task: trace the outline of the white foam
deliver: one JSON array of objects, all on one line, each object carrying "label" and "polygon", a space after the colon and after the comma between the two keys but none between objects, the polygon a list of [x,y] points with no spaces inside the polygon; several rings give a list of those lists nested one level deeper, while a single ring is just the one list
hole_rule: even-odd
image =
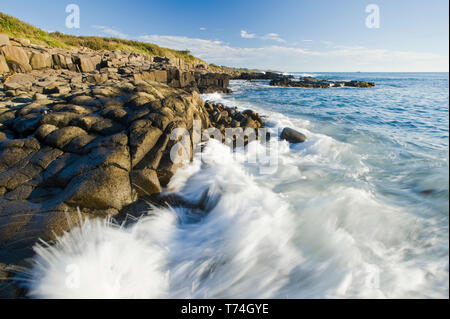
[{"label": "white foam", "polygon": [[[31,295],[36,297],[65,298],[276,298],[341,297],[395,297],[442,296],[434,283],[448,278],[448,272],[441,270],[442,261],[424,270],[417,266],[420,260],[409,261],[404,257],[428,246],[426,241],[417,247],[423,232],[420,222],[398,209],[381,204],[369,191],[343,186],[331,190],[325,186],[315,187],[311,184],[302,185],[302,171],[292,171],[287,180],[283,171],[296,164],[289,149],[280,152],[285,165],[272,175],[259,175],[245,160],[246,154],[241,150],[235,160],[227,147],[211,140],[203,156],[197,155],[194,163],[178,171],[169,188],[191,202],[203,206],[204,210],[179,207],[172,209],[159,209],[127,228],[117,227],[107,222],[87,221],[81,229],[75,229],[58,240],[57,244],[50,248],[37,247],[37,264],[32,273]],[[67,285],[69,264],[78,266],[80,283],[79,288]],[[380,280],[375,280],[376,286],[371,286],[372,278],[379,275]],[[289,178],[298,184],[290,189]],[[279,194],[276,188],[286,188]],[[262,151],[257,147],[252,147],[255,152]]]}]

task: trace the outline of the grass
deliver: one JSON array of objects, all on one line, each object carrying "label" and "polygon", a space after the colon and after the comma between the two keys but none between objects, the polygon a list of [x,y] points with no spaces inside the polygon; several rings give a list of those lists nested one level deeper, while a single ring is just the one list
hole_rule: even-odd
[{"label": "grass", "polygon": [[111,38],[92,36],[77,36],[69,35],[58,32],[49,33],[19,20],[19,19],[0,12],[0,33],[6,33],[11,37],[24,38],[28,39],[34,44],[43,45],[51,47],[69,49],[75,47],[86,47],[93,50],[120,50],[130,52],[144,53],[153,56],[163,56],[171,58],[180,58],[189,63],[197,62],[198,63],[205,63],[204,61],[193,56],[186,50],[176,50],[160,47],[155,44],[116,38]]}]

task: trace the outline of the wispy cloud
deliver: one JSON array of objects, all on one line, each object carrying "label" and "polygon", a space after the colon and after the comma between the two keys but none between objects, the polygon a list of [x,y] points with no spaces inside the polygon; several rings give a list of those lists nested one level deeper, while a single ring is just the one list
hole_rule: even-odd
[{"label": "wispy cloud", "polygon": [[205,60],[210,63],[241,67],[249,67],[277,69],[283,71],[392,71],[448,71],[448,57],[432,53],[422,53],[369,48],[362,46],[348,46],[336,45],[329,42],[323,50],[311,50],[297,47],[278,45],[266,46],[254,48],[242,47],[235,47],[218,40],[211,40],[178,36],[146,35],[139,38],[141,40],[155,43],[162,46],[180,50],[189,50],[196,56]]},{"label": "wispy cloud", "polygon": [[186,49],[191,50],[193,49],[197,52],[202,51],[206,52],[210,52],[217,49],[226,46],[222,41],[212,40],[208,40],[196,38],[191,38],[183,36],[154,35],[145,35],[137,38],[142,41],[150,42],[155,43],[161,46],[170,48],[178,50],[184,50]]},{"label": "wispy cloud", "polygon": [[126,38],[130,37],[128,35],[121,32],[112,28],[105,26],[97,25],[93,25],[92,27],[99,30],[103,33],[110,36],[120,38]]},{"label": "wispy cloud", "polygon": [[280,37],[280,35],[276,33],[269,33],[261,37],[261,39],[266,40],[270,40],[278,42],[285,43],[286,41]]},{"label": "wispy cloud", "polygon": [[258,36],[257,34],[253,33],[249,33],[245,30],[241,30],[240,32],[241,38],[252,39],[257,39],[274,41],[282,43],[285,43],[286,41],[280,37],[280,35],[276,33],[268,33],[262,36]]},{"label": "wispy cloud", "polygon": [[249,33],[245,30],[241,30],[240,33],[241,37],[244,38],[251,39],[256,37],[256,34]]},{"label": "wispy cloud", "polygon": [[202,31],[206,31],[208,29],[205,27],[200,27],[199,29]]},{"label": "wispy cloud", "polygon": [[305,39],[306,40],[301,40],[304,42],[313,42],[313,40]]}]

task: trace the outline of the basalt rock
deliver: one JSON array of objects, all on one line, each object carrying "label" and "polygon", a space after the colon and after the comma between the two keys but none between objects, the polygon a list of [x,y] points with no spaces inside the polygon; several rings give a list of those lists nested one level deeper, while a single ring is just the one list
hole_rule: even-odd
[{"label": "basalt rock", "polygon": [[275,80],[290,79],[295,78],[291,75],[284,75],[280,73],[272,72],[242,72],[242,73],[235,77],[234,78],[234,79],[245,80]]},{"label": "basalt rock", "polygon": [[291,77],[285,76],[280,77],[282,78],[273,79],[270,83],[271,86],[289,87],[312,88],[325,88],[346,87],[369,88],[375,86],[375,82],[355,81],[334,81],[318,79],[313,77],[302,77],[298,79],[294,79]]},{"label": "basalt rock", "polygon": [[297,131],[293,129],[289,128],[284,128],[280,136],[280,138],[287,141],[291,143],[301,143],[305,142],[307,138],[304,134]]},{"label": "basalt rock", "polygon": [[231,91],[228,87],[230,78],[227,74],[213,73],[202,74],[197,72],[195,75],[195,80],[199,89],[200,93],[212,93],[216,92],[231,93]]},{"label": "basalt rock", "polygon": [[[249,112],[241,113],[234,108],[208,103],[206,107],[198,92],[228,92],[230,74],[211,72],[205,64],[188,64],[180,59],[151,57],[141,54],[118,51],[65,50],[33,45],[24,39],[11,39],[0,36],[0,157],[0,262],[15,262],[31,255],[30,247],[39,239],[50,240],[79,223],[79,217],[116,216],[126,207],[130,207],[140,197],[160,192],[183,163],[173,162],[171,155],[172,148],[185,140],[181,137],[172,137],[173,130],[179,128],[193,141],[194,120],[204,129],[212,125],[222,128],[237,128],[246,120],[244,127],[261,128],[265,122],[258,114]],[[187,160],[193,160],[193,145],[188,143],[184,149],[188,151]]]},{"label": "basalt rock", "polygon": [[10,45],[9,36],[6,34],[0,33],[0,46],[6,45]]},{"label": "basalt rock", "polygon": [[[45,91],[46,97],[38,101],[23,99],[21,103],[13,103],[14,96],[3,98],[0,107],[0,226],[0,247],[9,249],[28,248],[39,238],[48,240],[77,223],[78,209],[84,217],[115,215],[142,196],[160,192],[180,165],[171,162],[170,149],[181,140],[171,140],[171,131],[179,127],[192,132],[193,121],[198,120],[203,129],[210,125],[209,114],[197,91],[189,92],[153,81],[116,80],[103,84],[70,85],[77,73],[66,70],[54,70],[50,72],[37,71],[16,75],[6,82],[3,89],[25,92],[34,92],[42,83],[47,82],[57,87],[68,87],[63,93],[59,90]],[[66,222],[73,219],[73,224]]]},{"label": "basalt rock", "polygon": [[25,51],[20,47],[13,46],[9,45],[4,46],[0,47],[0,50],[3,54],[9,66],[9,68],[14,70],[17,72],[27,72],[33,70],[29,63],[29,59]]},{"label": "basalt rock", "polygon": [[3,54],[0,53],[0,74],[7,73],[10,71],[9,68],[9,67],[5,58]]},{"label": "basalt rock", "polygon": [[[26,39],[14,39],[10,42],[8,36],[2,34],[0,49],[0,74],[11,73],[27,73],[33,70],[65,70],[82,73],[82,76],[76,77],[71,75],[69,79],[72,86],[84,87],[84,83],[97,84],[115,80],[153,81],[169,85],[174,88],[183,88],[190,91],[197,90],[202,93],[219,92],[228,92],[229,74],[209,71],[207,65],[199,64],[191,65],[178,58],[153,57],[143,54],[118,51],[95,51],[83,49],[66,50],[33,45]],[[61,93],[56,90],[56,84],[49,89],[46,85],[41,85],[42,89],[35,88],[40,93],[48,94]]]}]

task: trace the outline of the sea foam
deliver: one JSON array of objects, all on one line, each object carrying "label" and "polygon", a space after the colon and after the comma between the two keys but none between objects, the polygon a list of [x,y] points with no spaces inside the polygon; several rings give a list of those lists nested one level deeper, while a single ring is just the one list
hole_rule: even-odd
[{"label": "sea foam", "polygon": [[[168,188],[198,208],[175,207],[168,209],[152,209],[135,223],[122,228],[109,221],[85,221],[83,225],[64,235],[52,247],[36,246],[35,266],[31,272],[30,296],[44,298],[256,298],[385,297],[416,296],[419,287],[423,294],[433,296],[433,291],[425,278],[429,276],[446,277],[446,272],[439,271],[439,262],[428,269],[419,269],[414,262],[404,262],[405,255],[412,252],[422,232],[416,220],[399,210],[381,203],[367,190],[342,186],[330,191],[319,185],[306,187],[307,174],[296,168],[295,155],[286,144],[281,144],[281,168],[271,176],[259,174],[255,164],[248,164],[245,149],[237,150],[235,155],[222,144],[212,140],[193,163],[178,171]],[[310,153],[329,153],[333,146],[310,145]],[[255,145],[248,149],[257,152],[264,151]],[[385,226],[396,224],[395,230]]]}]

